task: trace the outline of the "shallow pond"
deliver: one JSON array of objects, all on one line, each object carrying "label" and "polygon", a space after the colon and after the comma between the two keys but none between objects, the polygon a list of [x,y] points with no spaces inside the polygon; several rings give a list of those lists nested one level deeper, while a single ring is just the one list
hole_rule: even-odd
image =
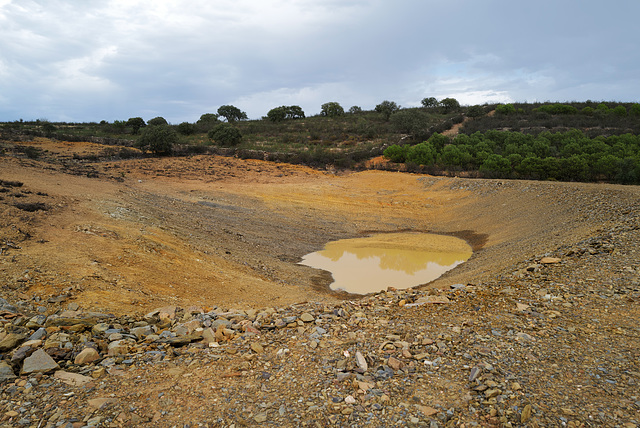
[{"label": "shallow pond", "polygon": [[334,281],[329,288],[339,290],[355,294],[365,294],[385,290],[389,287],[404,289],[430,282],[467,260],[472,254],[472,250],[465,240],[450,236],[425,233],[388,233],[362,238],[346,239],[327,243],[324,249],[304,256],[300,264],[327,271],[332,274]]}]

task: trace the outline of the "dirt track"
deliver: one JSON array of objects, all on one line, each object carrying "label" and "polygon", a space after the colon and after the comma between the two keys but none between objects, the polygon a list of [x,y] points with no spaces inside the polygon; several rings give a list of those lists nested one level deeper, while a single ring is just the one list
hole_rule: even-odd
[{"label": "dirt track", "polygon": [[[0,194],[0,229],[2,233],[0,271],[4,298],[11,301],[37,299],[41,302],[62,294],[86,310],[123,314],[142,313],[167,305],[236,308],[282,307],[304,301],[338,305],[346,297],[328,292],[328,275],[296,264],[300,257],[335,239],[365,235],[372,232],[431,231],[466,238],[476,251],[470,260],[426,287],[447,289],[454,284],[500,284],[500,288],[517,286],[523,268],[547,254],[562,255],[597,236],[624,229],[626,244],[637,242],[639,187],[596,184],[457,179],[374,171],[334,174],[288,165],[205,156],[94,163],[72,162],[71,152],[86,154],[103,149],[93,145],[78,146],[42,140],[32,143],[49,151],[39,160],[0,156],[0,178],[6,191]],[[594,265],[579,275],[566,270],[550,284],[575,284],[605,273],[606,265]],[[629,268],[628,274],[637,279],[637,259],[625,248],[626,259],[616,262]],[[43,208],[31,211],[15,206],[21,203]],[[452,314],[443,324],[462,321]],[[419,321],[408,316],[407,324]],[[588,352],[605,352],[600,348]]]}]

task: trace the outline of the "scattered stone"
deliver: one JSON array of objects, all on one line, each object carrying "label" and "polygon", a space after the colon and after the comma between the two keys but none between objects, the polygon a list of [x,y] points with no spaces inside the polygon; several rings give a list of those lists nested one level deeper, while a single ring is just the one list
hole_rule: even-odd
[{"label": "scattered stone", "polygon": [[262,354],[264,351],[264,350],[263,346],[256,342],[252,342],[250,346],[251,350],[258,354]]},{"label": "scattered stone", "polygon": [[4,360],[0,360],[0,382],[14,379],[17,377],[14,372],[11,366]]},{"label": "scattered stone", "polygon": [[306,323],[312,322],[315,321],[315,318],[310,314],[306,312],[300,316],[300,320]]},{"label": "scattered stone", "polygon": [[100,359],[100,355],[96,349],[88,347],[82,350],[75,358],[74,363],[78,365],[82,365],[90,363]]},{"label": "scattered stone", "polygon": [[368,369],[368,364],[365,358],[360,351],[357,351],[355,355],[356,361],[357,366],[365,373]]},{"label": "scattered stone", "polygon": [[96,398],[88,400],[87,403],[89,406],[95,409],[100,409],[112,403],[116,403],[118,401],[112,398],[106,398],[102,397],[100,398]]},{"label": "scattered stone", "polygon": [[529,421],[531,417],[532,411],[532,407],[530,404],[526,404],[521,413],[520,420],[521,423],[525,423]]},{"label": "scattered stone", "polygon": [[83,386],[94,381],[92,377],[85,376],[80,374],[63,371],[57,371],[53,374],[55,378],[60,380],[66,384],[73,386]]},{"label": "scattered stone", "polygon": [[259,413],[255,415],[253,419],[258,423],[262,423],[267,421],[268,417],[267,413]]},{"label": "scattered stone", "polygon": [[14,348],[23,341],[26,337],[25,335],[21,334],[10,333],[0,341],[0,352],[6,352]]},{"label": "scattered stone", "polygon": [[30,356],[25,359],[21,370],[21,374],[42,373],[46,373],[54,370],[59,369],[59,365],[42,349],[38,349]]}]

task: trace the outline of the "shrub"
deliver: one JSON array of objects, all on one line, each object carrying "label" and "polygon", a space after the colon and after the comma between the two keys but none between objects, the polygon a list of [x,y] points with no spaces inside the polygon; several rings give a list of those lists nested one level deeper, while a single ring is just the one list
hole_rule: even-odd
[{"label": "shrub", "polygon": [[348,112],[352,114],[355,114],[362,113],[362,108],[358,106],[353,106],[349,108]]},{"label": "shrub", "polygon": [[479,117],[484,115],[485,111],[483,107],[479,105],[476,105],[468,107],[466,115],[469,117]]},{"label": "shrub", "polygon": [[623,117],[627,116],[627,111],[625,107],[621,105],[617,105],[613,110],[613,112],[616,116]]},{"label": "shrub", "polygon": [[413,163],[420,165],[431,165],[435,163],[437,152],[435,148],[432,144],[428,142],[424,142],[416,145],[410,148],[408,152],[406,160]]},{"label": "shrub", "polygon": [[168,123],[165,118],[161,117],[157,117],[150,119],[147,123],[148,125],[153,126],[164,125],[168,125]]},{"label": "shrub", "polygon": [[[126,125],[132,128],[132,134],[137,135],[139,132],[140,128],[141,128],[147,125],[146,124],[144,120],[140,117],[132,117],[127,120]],[[115,121],[114,124],[115,126]]]},{"label": "shrub", "polygon": [[449,137],[442,135],[438,133],[434,133],[429,139],[428,142],[433,145],[432,146],[438,150],[442,150],[445,146],[446,145],[450,143],[450,141]]},{"label": "shrub", "polygon": [[511,114],[516,112],[516,110],[513,104],[501,104],[497,106],[496,106],[495,110],[497,114],[501,114],[506,115]]},{"label": "shrub", "polygon": [[382,114],[387,121],[390,119],[391,115],[398,111],[400,108],[395,102],[386,100],[379,104],[375,106],[375,111]]},{"label": "shrub", "polygon": [[146,126],[137,142],[133,145],[143,151],[150,151],[155,154],[164,155],[170,153],[173,147],[178,141],[178,135],[171,127],[165,124],[166,125]]},{"label": "shrub", "polygon": [[242,142],[242,136],[239,130],[233,126],[227,123],[221,123],[214,128],[208,133],[208,137],[219,145],[225,147],[232,147],[237,145]]},{"label": "shrub", "polygon": [[195,125],[192,124],[188,122],[181,122],[177,127],[177,132],[183,135],[191,135],[195,133],[196,132]]},{"label": "shrub", "polygon": [[387,157],[391,162],[402,163],[406,161],[407,155],[409,150],[409,146],[405,145],[392,145],[385,149],[383,153],[385,157]]},{"label": "shrub", "polygon": [[216,114],[210,113],[206,113],[201,115],[200,119],[196,122],[196,127],[199,132],[207,132],[215,126],[220,123],[219,116]]}]

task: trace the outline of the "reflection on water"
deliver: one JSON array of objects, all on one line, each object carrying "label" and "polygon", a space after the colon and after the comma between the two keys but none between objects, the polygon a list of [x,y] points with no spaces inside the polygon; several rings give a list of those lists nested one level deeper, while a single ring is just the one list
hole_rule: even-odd
[{"label": "reflection on water", "polygon": [[325,270],[332,273],[334,280],[330,288],[334,290],[342,290],[356,294],[364,294],[385,290],[389,287],[400,289],[408,288],[429,282],[468,259],[472,253],[470,246],[463,240],[449,236],[421,233],[394,233],[378,235],[366,238],[347,239],[328,243],[323,250],[304,256],[301,264],[315,268]]}]

